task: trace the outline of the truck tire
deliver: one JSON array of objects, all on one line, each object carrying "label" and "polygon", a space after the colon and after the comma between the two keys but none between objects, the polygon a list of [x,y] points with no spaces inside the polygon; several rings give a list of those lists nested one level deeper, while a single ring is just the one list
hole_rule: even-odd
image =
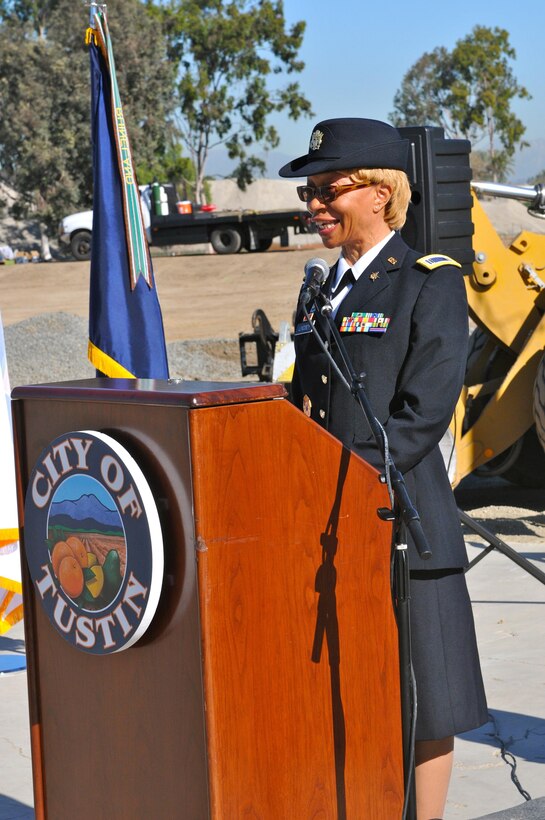
[{"label": "truck tire", "polygon": [[89,260],[91,255],[91,232],[87,230],[80,230],[73,234],[70,241],[71,252],[75,259],[81,261]]},{"label": "truck tire", "polygon": [[237,228],[225,227],[214,229],[210,235],[210,241],[215,252],[219,254],[231,254],[238,253],[242,246],[242,237]]},{"label": "truck tire", "polygon": [[514,484],[527,488],[545,488],[545,453],[539,445],[535,425],[504,451],[476,469],[475,474],[482,477],[492,477],[499,476]]},{"label": "truck tire", "polygon": [[257,247],[253,248],[247,247],[248,252],[265,252],[271,247],[273,240],[272,238],[260,238],[257,243]]},{"label": "truck tire", "polygon": [[545,488],[545,453],[540,446],[535,426],[532,426],[519,440],[522,444],[519,454],[513,465],[504,471],[502,477],[513,483],[526,488]]}]

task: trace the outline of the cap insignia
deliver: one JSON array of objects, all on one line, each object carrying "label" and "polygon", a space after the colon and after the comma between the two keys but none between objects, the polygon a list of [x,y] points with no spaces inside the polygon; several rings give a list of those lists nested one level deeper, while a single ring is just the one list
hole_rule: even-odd
[{"label": "cap insignia", "polygon": [[324,136],[323,132],[318,129],[316,129],[312,134],[310,139],[309,148],[310,151],[314,151],[319,149],[322,143]]}]

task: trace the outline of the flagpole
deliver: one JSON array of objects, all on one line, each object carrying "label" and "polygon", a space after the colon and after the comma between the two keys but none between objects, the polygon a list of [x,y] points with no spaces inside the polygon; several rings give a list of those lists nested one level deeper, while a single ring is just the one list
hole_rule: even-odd
[{"label": "flagpole", "polygon": [[93,224],[92,228],[88,358],[100,374],[110,377],[167,379],[169,375],[167,353],[161,312],[140,204],[140,192],[136,177],[127,127],[125,121],[116,77],[115,64],[105,5],[90,3],[90,27],[85,38],[90,51],[93,166]]},{"label": "flagpole", "polygon": [[99,8],[106,8],[106,4],[99,4],[95,2],[87,3],[85,4],[89,6],[89,26],[94,29],[96,28],[95,23],[95,17],[96,13]]}]

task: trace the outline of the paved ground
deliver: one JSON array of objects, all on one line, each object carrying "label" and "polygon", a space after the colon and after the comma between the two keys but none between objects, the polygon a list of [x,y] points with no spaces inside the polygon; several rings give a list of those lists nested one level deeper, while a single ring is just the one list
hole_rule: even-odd
[{"label": "paved ground", "polygon": [[[522,808],[501,814],[501,818],[530,818],[541,820],[545,817],[545,806],[541,800],[545,795],[545,586],[500,552],[493,551],[469,571],[467,577],[474,608],[484,676],[487,690],[491,720],[487,726],[456,739],[456,760],[445,820],[469,820],[525,804]],[[497,534],[537,567],[545,571],[545,549],[540,534],[545,525],[544,504],[545,492],[516,488],[500,480],[485,482],[469,479],[463,484],[458,493],[459,504],[475,518]],[[25,673],[13,673],[0,678],[0,820],[33,817],[30,753]],[[0,653],[20,656],[25,647],[22,624],[0,639]],[[483,539],[467,531],[466,541],[471,559],[482,552]],[[526,803],[523,792],[538,802]]]},{"label": "paved ground", "polygon": [[[34,817],[33,800],[26,672],[0,674],[0,820],[11,820]],[[0,636],[0,663],[5,656],[20,658],[24,653],[24,630],[22,621],[4,636]]]},{"label": "paved ground", "polygon": [[[500,553],[494,551],[468,572],[468,583],[473,603],[483,670],[491,719],[484,727],[457,738],[455,766],[445,820],[474,818],[526,802],[513,778],[518,778],[520,788],[534,798],[545,796],[545,621],[544,617],[545,586]],[[545,570],[545,555],[543,542],[525,543],[520,553]],[[468,537],[468,549],[471,557],[479,551],[479,538]]]}]

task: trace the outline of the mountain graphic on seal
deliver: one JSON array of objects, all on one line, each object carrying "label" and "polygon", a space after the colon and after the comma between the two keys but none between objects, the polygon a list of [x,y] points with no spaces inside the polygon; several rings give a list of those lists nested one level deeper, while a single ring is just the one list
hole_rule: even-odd
[{"label": "mountain graphic on seal", "polygon": [[104,506],[94,494],[85,494],[76,500],[66,500],[51,503],[49,514],[49,526],[60,526],[66,528],[96,532],[123,533],[120,516],[117,510],[111,510]]}]

